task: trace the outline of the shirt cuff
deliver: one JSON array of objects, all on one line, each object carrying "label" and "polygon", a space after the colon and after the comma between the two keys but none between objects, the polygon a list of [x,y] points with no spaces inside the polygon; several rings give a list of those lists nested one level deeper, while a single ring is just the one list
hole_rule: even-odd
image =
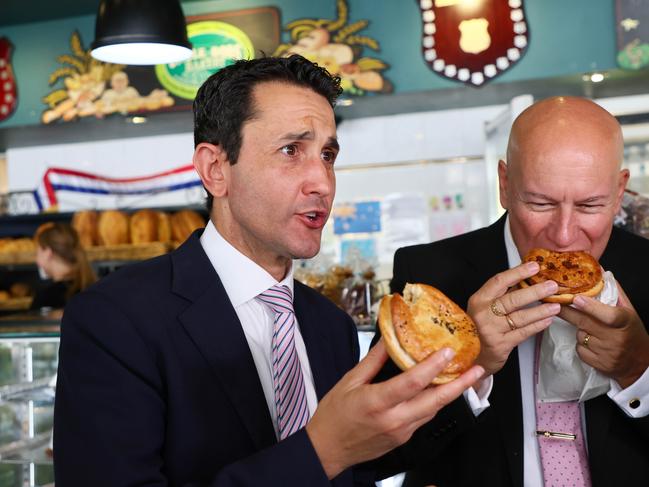
[{"label": "shirt cuff", "polygon": [[611,387],[607,394],[629,417],[638,418],[649,416],[649,368],[647,368],[641,377],[637,379],[634,383],[623,390],[617,382],[611,378]]},{"label": "shirt cuff", "polygon": [[493,376],[491,375],[484,379],[477,390],[472,387],[464,391],[463,395],[467,403],[471,409],[475,417],[477,417],[490,406],[488,399],[491,393],[493,385]]}]

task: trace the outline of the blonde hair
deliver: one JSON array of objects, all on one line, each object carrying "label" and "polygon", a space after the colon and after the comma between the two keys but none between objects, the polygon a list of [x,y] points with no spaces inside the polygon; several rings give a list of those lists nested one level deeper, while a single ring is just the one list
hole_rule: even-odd
[{"label": "blonde hair", "polygon": [[66,223],[55,222],[48,222],[40,227],[36,232],[35,239],[38,245],[43,248],[50,248],[52,252],[69,265],[71,266],[70,276],[72,284],[68,289],[67,298],[83,290],[98,280],[96,275],[89,263],[85,253],[81,246],[79,236],[72,226]]}]

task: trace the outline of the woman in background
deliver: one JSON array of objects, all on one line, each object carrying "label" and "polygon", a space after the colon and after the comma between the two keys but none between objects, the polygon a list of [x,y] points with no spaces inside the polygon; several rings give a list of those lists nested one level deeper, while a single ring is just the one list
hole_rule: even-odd
[{"label": "woman in background", "polygon": [[50,279],[52,281],[37,290],[31,305],[31,309],[39,309],[44,307],[63,308],[69,299],[75,294],[85,289],[98,279],[91,267],[81,246],[77,232],[68,223],[54,223],[50,222],[42,225],[37,231],[35,237],[37,246],[36,255],[36,261],[42,278]]}]

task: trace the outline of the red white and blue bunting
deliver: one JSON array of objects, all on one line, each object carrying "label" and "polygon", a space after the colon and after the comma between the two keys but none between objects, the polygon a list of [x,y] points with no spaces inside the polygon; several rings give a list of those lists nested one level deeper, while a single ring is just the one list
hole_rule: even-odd
[{"label": "red white and blue bunting", "polygon": [[113,178],[71,169],[51,167],[46,171],[39,186],[34,192],[35,200],[40,211],[51,210],[58,205],[57,192],[65,191],[80,193],[102,195],[150,195],[167,192],[180,190],[203,185],[191,164],[151,175],[127,178]]}]

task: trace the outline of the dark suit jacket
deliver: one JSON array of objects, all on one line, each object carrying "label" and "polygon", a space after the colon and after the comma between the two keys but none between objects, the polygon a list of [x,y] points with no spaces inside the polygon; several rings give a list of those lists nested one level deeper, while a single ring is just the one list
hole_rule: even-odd
[{"label": "dark suit jacket", "polygon": [[[55,482],[62,487],[141,486],[307,486],[330,485],[304,429],[278,444],[255,366],[238,318],[212,265],[200,245],[200,230],[172,254],[124,268],[104,279],[71,301],[65,313],[61,329],[60,357],[54,419]],[[350,318],[316,292],[295,281],[294,306],[313,374],[317,396],[321,398],[358,360],[358,336]],[[351,486],[353,474],[350,469],[334,479],[333,485]]]},{"label": "dark suit jacket", "polygon": [[[408,476],[407,485],[470,486],[523,486],[523,440],[521,395],[518,354],[512,351],[503,369],[494,375],[494,385],[490,399],[491,406],[475,420],[462,397],[450,405],[428,425],[417,433],[403,451],[405,464],[419,463],[419,468]],[[465,309],[469,298],[492,276],[509,268],[504,240],[504,217],[491,226],[443,241],[399,249],[395,255],[392,291],[401,292],[406,282],[427,283],[436,286]],[[590,467],[594,486],[631,485],[649,485],[649,418],[631,419],[606,395],[585,402]],[[612,271],[626,292],[645,324],[649,326],[649,287],[645,278],[649,273],[649,241],[614,227],[607,247],[600,261],[604,269]],[[396,372],[393,364],[385,370],[384,378]],[[427,453],[435,456],[426,458]]]}]

